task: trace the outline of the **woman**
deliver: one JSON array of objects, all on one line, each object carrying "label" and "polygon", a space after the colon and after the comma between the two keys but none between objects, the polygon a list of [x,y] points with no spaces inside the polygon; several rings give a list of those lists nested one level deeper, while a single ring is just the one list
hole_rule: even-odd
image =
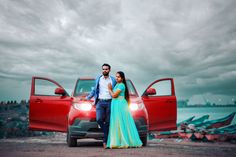
[{"label": "woman", "polygon": [[110,83],[108,86],[110,95],[112,96],[111,108],[110,123],[108,138],[107,144],[107,148],[120,148],[137,147],[141,147],[142,145],[138,132],[131,114],[129,110],[128,101],[129,103],[129,94],[126,82],[124,73],[120,71],[116,73],[116,79],[117,83],[112,92],[112,87]]}]

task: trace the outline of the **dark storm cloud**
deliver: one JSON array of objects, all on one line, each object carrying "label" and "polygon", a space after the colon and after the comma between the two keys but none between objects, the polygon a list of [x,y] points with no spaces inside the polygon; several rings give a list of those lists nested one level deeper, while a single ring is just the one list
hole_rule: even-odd
[{"label": "dark storm cloud", "polygon": [[[188,98],[205,95],[214,95],[235,98],[236,92],[236,56],[235,52],[236,46],[236,20],[235,1],[187,1],[160,1],[152,0],[144,1],[138,0],[124,1],[120,0],[110,1],[79,1],[75,0],[49,1],[7,1],[1,0],[0,7],[0,77],[2,89],[0,99],[22,98],[28,98],[31,77],[35,75],[53,78],[69,88],[72,88],[77,77],[94,77],[100,73],[101,65],[105,62],[112,64],[112,75],[118,70],[122,70],[133,80],[141,94],[147,85],[156,79],[164,77],[174,77],[178,98]],[[14,87],[19,92],[12,92]],[[21,92],[21,96],[14,96]]]}]

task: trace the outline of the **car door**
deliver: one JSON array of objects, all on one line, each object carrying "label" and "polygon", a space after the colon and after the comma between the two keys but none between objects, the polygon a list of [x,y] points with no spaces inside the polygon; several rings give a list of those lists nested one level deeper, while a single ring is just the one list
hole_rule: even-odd
[{"label": "car door", "polygon": [[175,93],[174,82],[172,78],[165,78],[163,79],[157,80],[150,84],[143,94],[142,99],[147,110],[149,119],[149,131],[173,130],[176,129],[177,109],[176,98]]},{"label": "car door", "polygon": [[[42,130],[55,131],[66,132],[67,130],[67,116],[71,106],[71,98],[64,89],[63,87],[56,82],[47,78],[37,77],[32,77],[31,91],[30,98],[29,119],[29,128],[32,130]],[[63,94],[55,94],[59,88],[59,90],[63,91]]]}]

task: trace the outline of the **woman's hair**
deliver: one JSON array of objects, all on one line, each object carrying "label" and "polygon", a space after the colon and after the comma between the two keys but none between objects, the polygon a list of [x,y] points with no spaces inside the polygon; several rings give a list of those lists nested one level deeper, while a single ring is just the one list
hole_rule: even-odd
[{"label": "woman's hair", "polygon": [[127,85],[125,76],[124,72],[120,71],[117,72],[123,80],[123,82],[125,86],[125,98],[129,105],[130,102],[129,97],[129,93]]}]

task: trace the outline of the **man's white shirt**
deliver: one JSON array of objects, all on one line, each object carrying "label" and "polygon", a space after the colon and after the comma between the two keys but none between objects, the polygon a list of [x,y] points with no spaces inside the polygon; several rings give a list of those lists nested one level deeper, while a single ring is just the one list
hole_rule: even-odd
[{"label": "man's white shirt", "polygon": [[109,93],[108,88],[108,84],[111,83],[112,85],[112,80],[109,75],[108,79],[107,77],[106,79],[104,76],[102,76],[99,81],[99,97],[97,98],[102,99],[110,99],[112,98],[110,94]]}]

